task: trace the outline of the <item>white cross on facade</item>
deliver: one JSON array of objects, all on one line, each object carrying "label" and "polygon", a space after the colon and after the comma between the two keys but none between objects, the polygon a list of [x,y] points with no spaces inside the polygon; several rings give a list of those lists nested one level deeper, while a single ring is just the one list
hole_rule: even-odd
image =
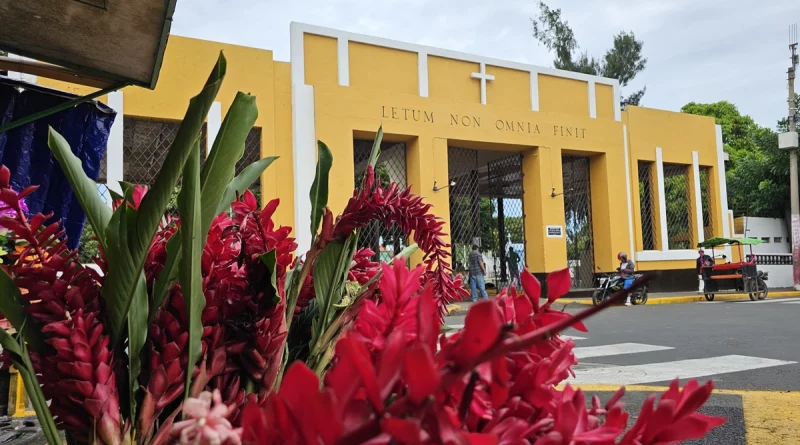
[{"label": "white cross on facade", "polygon": [[486,68],[485,63],[480,63],[480,72],[474,73],[476,72],[471,73],[471,78],[476,79],[480,79],[481,97],[481,102],[484,106],[486,103],[486,89],[487,85],[486,82],[495,80],[495,76],[486,73]]}]

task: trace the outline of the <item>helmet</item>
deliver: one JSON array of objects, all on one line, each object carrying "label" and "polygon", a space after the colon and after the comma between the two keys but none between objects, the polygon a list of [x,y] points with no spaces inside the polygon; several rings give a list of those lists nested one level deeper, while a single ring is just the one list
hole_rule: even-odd
[{"label": "helmet", "polygon": [[627,261],[628,258],[626,253],[624,252],[619,252],[617,256],[617,259],[621,261]]}]

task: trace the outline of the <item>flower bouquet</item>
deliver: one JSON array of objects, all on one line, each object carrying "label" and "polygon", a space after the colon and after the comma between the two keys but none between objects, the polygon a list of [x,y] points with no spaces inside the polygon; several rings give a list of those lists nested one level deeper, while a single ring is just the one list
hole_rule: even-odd
[{"label": "flower bouquet", "polygon": [[[547,278],[548,298],[541,300],[539,282],[528,272],[522,274],[522,291],[501,292],[497,299],[472,306],[463,330],[451,336],[439,334],[447,303],[466,297],[460,277],[453,277],[443,225],[423,199],[397,186],[376,181],[374,167],[380,154],[380,130],[363,179],[342,213],[335,218],[327,203],[332,154],[324,143],[318,143],[317,175],[311,189],[311,227],[313,242],[309,252],[297,252],[290,227],[279,227],[271,220],[279,201],[269,201],[262,210],[248,188],[275,158],[264,158],[235,175],[235,166],[243,154],[244,142],[257,117],[254,97],[239,92],[228,111],[208,159],[200,166],[199,132],[225,76],[226,62],[221,55],[201,93],[192,99],[175,140],[151,188],[124,183],[112,209],[103,202],[64,139],[51,129],[49,145],[82,205],[99,242],[98,271],[79,262],[77,252],[67,248],[61,227],[43,215],[26,216],[21,203],[36,187],[11,193],[8,168],[0,169],[0,223],[26,244],[0,273],[0,311],[16,329],[15,335],[0,330],[0,342],[20,373],[50,445],[60,444],[59,429],[74,445],[163,444],[537,444],[667,444],[701,436],[724,420],[695,412],[709,398],[713,385],[689,382],[682,390],[675,381],[656,406],[654,396],[648,399],[634,425],[626,431],[628,416],[619,400],[623,389],[603,405],[595,396],[588,407],[582,390],[560,385],[572,374],[574,344],[557,334],[570,327],[584,329],[582,320],[613,303],[621,294],[574,316],[550,308],[570,287],[568,271],[556,271]],[[396,225],[414,242],[389,264],[373,263],[371,251],[357,249],[359,231],[373,220]],[[180,178],[177,218],[165,213],[172,190]],[[423,264],[409,269],[405,263],[416,248],[423,252]]]}]

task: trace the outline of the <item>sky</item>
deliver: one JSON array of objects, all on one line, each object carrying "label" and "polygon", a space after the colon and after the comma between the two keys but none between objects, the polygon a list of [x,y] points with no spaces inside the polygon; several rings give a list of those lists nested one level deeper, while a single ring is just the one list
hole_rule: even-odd
[{"label": "sky", "polygon": [[[641,106],[677,111],[689,101],[705,103],[727,100],[737,105],[740,111],[753,117],[758,124],[773,128],[778,120],[787,114],[787,70],[789,66],[789,26],[800,21],[800,3],[794,0],[623,0],[548,0],[548,6],[562,9],[562,15],[572,27],[582,51],[598,57],[603,55],[619,31],[633,31],[644,44],[643,53],[648,60],[646,69],[623,91],[623,96],[643,86],[647,87]],[[531,18],[538,16],[537,0],[503,0],[494,2],[483,0],[180,0],[177,4],[172,33],[180,35],[273,50],[276,60],[289,61],[289,23],[294,21],[524,63],[550,67],[554,57],[531,36]]]}]

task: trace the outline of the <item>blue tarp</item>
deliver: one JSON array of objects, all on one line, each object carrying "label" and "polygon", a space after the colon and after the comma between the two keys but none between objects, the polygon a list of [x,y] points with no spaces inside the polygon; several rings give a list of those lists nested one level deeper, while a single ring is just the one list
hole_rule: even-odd
[{"label": "blue tarp", "polygon": [[[44,214],[54,213],[50,222],[60,221],[66,232],[70,248],[77,248],[85,220],[85,215],[59,165],[48,147],[48,128],[52,127],[66,139],[75,155],[82,161],[84,171],[91,179],[96,180],[100,171],[101,161],[105,152],[110,130],[116,116],[113,110],[99,102],[93,100],[0,134],[0,162],[11,170],[11,186],[18,191],[30,185],[40,185],[25,201],[32,214],[40,212]],[[77,96],[0,77],[0,126],[73,99]]]}]

